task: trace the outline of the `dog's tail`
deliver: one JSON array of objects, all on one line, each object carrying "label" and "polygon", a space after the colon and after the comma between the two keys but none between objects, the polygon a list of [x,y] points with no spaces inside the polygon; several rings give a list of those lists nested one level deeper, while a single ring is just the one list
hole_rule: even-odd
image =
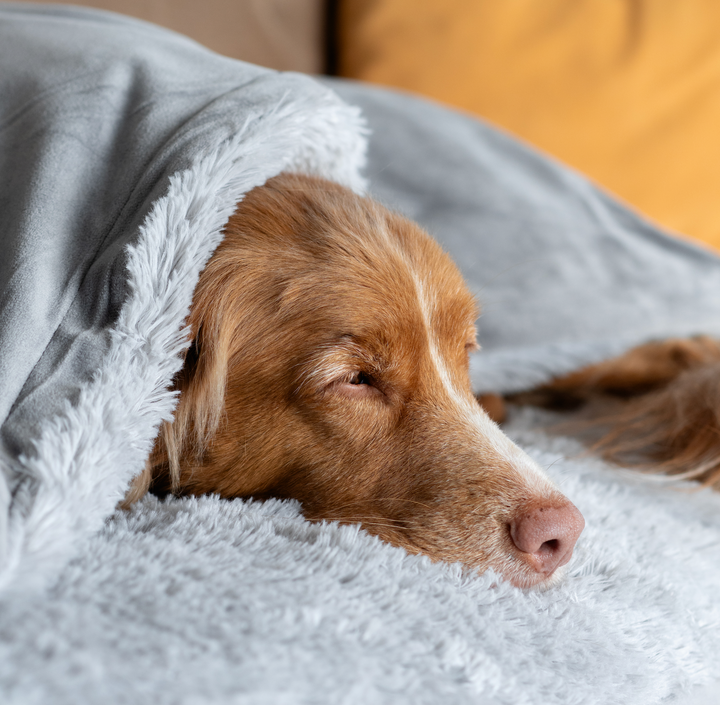
[{"label": "dog's tail", "polygon": [[720,489],[720,363],[710,363],[684,372],[661,389],[628,400],[609,418],[599,417],[596,421],[606,429],[592,447],[606,459],[622,465],[680,476],[684,479],[694,479]]},{"label": "dog's tail", "polygon": [[692,338],[652,342],[634,349],[623,355],[555,380],[539,389],[512,397],[512,401],[564,409],[584,407],[579,421],[562,425],[565,429],[585,435],[592,450],[608,460],[624,466],[696,480],[720,489],[720,342],[705,335]]}]

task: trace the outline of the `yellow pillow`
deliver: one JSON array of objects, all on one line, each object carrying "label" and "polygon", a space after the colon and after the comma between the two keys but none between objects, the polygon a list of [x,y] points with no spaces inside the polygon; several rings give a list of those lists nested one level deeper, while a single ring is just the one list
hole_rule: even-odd
[{"label": "yellow pillow", "polygon": [[574,166],[664,226],[720,249],[720,3],[716,0],[339,0],[339,71],[341,75],[412,90],[479,114]]}]

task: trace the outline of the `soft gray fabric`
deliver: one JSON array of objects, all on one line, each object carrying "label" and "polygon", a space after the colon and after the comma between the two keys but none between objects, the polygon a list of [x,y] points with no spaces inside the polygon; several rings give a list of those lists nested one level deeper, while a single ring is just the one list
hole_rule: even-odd
[{"label": "soft gray fabric", "polygon": [[720,257],[665,233],[595,187],[583,177],[473,117],[410,96],[347,82],[328,82],[348,102],[361,106],[371,128],[368,175],[372,195],[421,223],[451,253],[483,306],[479,339],[483,349],[472,361],[473,382],[478,391],[516,391],[546,381],[549,376],[571,370],[653,338],[702,333],[720,335]]},{"label": "soft gray fabric", "polygon": [[488,575],[473,576],[456,565],[436,564],[383,543],[352,526],[310,524],[301,517],[297,503],[226,501],[211,497],[159,500],[149,495],[130,512],[115,512],[102,531],[88,539],[47,596],[23,595],[0,620],[0,701],[5,705],[655,705],[681,704],[672,697],[711,677],[719,678],[720,621],[718,544],[720,540],[720,498],[713,492],[688,493],[622,476],[592,458],[577,459],[578,444],[528,431],[539,419],[519,417],[508,430],[581,508],[588,522],[564,583],[543,593],[521,591]]},{"label": "soft gray fabric", "polygon": [[53,6],[0,5],[0,428],[0,584],[17,589],[40,574],[51,575],[77,537],[98,528],[124,494],[130,479],[142,470],[161,420],[170,416],[175,400],[169,388],[187,338],[182,329],[199,271],[221,239],[221,230],[245,192],[285,170],[316,173],[361,191],[365,144],[358,110],[342,103],[331,91],[307,77],[271,71],[215,55],[190,40],[154,26],[107,13]]},{"label": "soft gray fabric", "polygon": [[125,297],[124,247],[136,234],[151,205],[166,189],[169,176],[188,168],[193,158],[239,132],[255,106],[278,103],[288,90],[317,91],[317,86],[296,76],[287,77],[214,55],[189,40],[151,26],[110,15],[67,9],[54,10],[4,6],[0,23],[1,100],[0,105],[0,225],[3,253],[0,263],[0,415],[4,440],[13,453],[26,450],[27,429],[77,395],[78,384],[89,380],[107,348],[107,331]]}]

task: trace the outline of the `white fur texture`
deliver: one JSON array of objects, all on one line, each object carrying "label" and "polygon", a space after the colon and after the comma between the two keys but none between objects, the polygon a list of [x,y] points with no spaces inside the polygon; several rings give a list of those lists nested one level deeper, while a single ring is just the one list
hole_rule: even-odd
[{"label": "white fur texture", "polygon": [[[199,273],[221,238],[221,230],[244,193],[285,169],[320,174],[361,191],[365,185],[358,172],[364,162],[365,143],[359,111],[342,103],[328,90],[324,101],[300,95],[247,119],[243,131],[211,154],[200,155],[194,167],[172,177],[167,195],[155,203],[129,256],[128,274],[131,292],[121,311],[107,358],[75,406],[67,405],[64,413],[46,423],[33,456],[20,458],[18,470],[26,479],[7,512],[10,501],[0,466],[0,516],[7,516],[6,526],[0,526],[0,589],[7,596],[39,587],[54,576],[75,549],[78,540],[98,530],[124,494],[132,477],[142,470],[161,421],[170,417],[176,398],[167,388],[181,364],[179,354],[187,343],[182,327]],[[0,463],[15,462],[0,457]]]},{"label": "white fur texture", "polygon": [[86,540],[79,555],[64,571],[47,600],[31,595],[17,598],[0,631],[0,692],[6,705],[162,704],[215,705],[402,705],[434,704],[553,705],[656,705],[673,701],[694,684],[720,677],[720,599],[720,498],[711,492],[692,493],[619,472],[595,460],[577,457],[578,445],[529,430],[537,418],[524,414],[512,424],[513,437],[543,466],[584,513],[588,523],[564,583],[548,591],[523,593],[490,575],[473,576],[456,566],[434,564],[383,543],[356,528],[305,523],[294,503],[225,501],[210,497],[161,502],[149,496],[128,514],[117,511],[102,532]]}]

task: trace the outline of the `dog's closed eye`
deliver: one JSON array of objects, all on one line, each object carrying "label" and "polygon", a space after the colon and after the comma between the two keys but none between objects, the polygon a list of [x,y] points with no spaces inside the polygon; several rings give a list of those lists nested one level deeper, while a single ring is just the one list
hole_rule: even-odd
[{"label": "dog's closed eye", "polygon": [[352,399],[366,399],[382,395],[382,391],[379,388],[376,378],[369,374],[361,370],[353,370],[342,378],[331,385],[334,390]]},{"label": "dog's closed eye", "polygon": [[350,378],[347,383],[353,385],[363,385],[372,386],[373,382],[372,378],[364,372],[360,371],[356,371],[351,374]]}]

